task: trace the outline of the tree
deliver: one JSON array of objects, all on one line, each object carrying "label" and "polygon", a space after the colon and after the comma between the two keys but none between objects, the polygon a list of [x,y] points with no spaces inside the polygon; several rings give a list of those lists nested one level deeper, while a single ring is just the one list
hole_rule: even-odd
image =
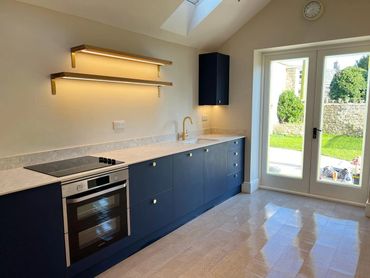
[{"label": "tree", "polygon": [[368,71],[369,63],[369,55],[368,55],[361,57],[359,61],[358,59],[356,62],[356,66],[360,68],[365,69],[367,71]]},{"label": "tree", "polygon": [[277,108],[277,115],[280,123],[298,123],[302,122],[304,113],[304,106],[302,102],[299,97],[295,95],[295,93],[291,90],[286,90],[280,95]]},{"label": "tree", "polygon": [[357,102],[361,100],[365,100],[367,91],[367,71],[362,68],[354,66],[355,67],[348,67],[342,70],[335,74],[331,82],[329,95],[330,99],[338,101],[353,102]]}]

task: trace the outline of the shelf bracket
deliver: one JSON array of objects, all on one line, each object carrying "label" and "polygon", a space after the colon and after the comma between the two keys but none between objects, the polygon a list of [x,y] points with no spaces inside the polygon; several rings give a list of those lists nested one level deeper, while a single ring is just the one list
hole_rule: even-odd
[{"label": "shelf bracket", "polygon": [[71,62],[72,68],[76,68],[76,53],[75,52],[71,52]]},{"label": "shelf bracket", "polygon": [[159,99],[161,95],[160,86],[156,87],[158,88],[158,97]]},{"label": "shelf bracket", "polygon": [[56,84],[55,79],[51,79],[51,85],[52,95],[56,95]]},{"label": "shelf bracket", "polygon": [[157,65],[157,76],[160,77],[160,65]]}]

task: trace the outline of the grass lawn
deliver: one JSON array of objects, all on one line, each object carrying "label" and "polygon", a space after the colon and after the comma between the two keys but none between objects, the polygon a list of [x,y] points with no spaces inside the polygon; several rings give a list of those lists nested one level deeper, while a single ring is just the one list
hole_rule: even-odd
[{"label": "grass lawn", "polygon": [[[350,161],[354,158],[361,155],[362,151],[362,147],[363,139],[360,137],[342,136],[323,134],[322,145],[322,154],[326,156],[345,160]],[[270,146],[273,147],[289,149],[296,150],[302,150],[302,146],[303,138],[299,136],[291,136],[272,134],[270,137]]]}]

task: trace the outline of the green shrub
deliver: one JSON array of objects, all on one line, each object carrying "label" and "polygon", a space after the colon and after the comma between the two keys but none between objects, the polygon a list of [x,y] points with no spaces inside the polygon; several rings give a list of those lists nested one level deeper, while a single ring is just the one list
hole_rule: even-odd
[{"label": "green shrub", "polygon": [[304,106],[302,102],[299,97],[295,95],[295,93],[291,90],[286,90],[280,95],[277,108],[277,115],[280,123],[298,123],[302,122],[304,113]]},{"label": "green shrub", "polygon": [[362,57],[357,61],[356,60],[356,65],[357,67],[365,69],[367,71],[368,71],[369,63],[369,55],[366,55]]},{"label": "green shrub", "polygon": [[335,74],[331,82],[329,95],[330,99],[338,101],[351,102],[358,102],[366,99],[367,83],[367,72],[365,69],[358,67],[348,67]]}]

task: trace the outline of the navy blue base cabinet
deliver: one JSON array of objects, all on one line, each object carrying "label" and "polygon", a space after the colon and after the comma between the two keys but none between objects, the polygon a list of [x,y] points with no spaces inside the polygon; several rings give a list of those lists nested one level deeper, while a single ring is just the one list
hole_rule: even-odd
[{"label": "navy blue base cabinet", "polygon": [[227,144],[218,144],[209,147],[206,149],[204,161],[204,184],[205,198],[205,202],[208,202],[218,197],[227,191],[227,186],[226,182],[227,164]]},{"label": "navy blue base cabinet", "polygon": [[131,209],[131,228],[132,236],[139,239],[158,230],[163,227],[170,223],[173,219],[173,191],[169,189],[168,191],[157,194],[145,200],[136,206]]},{"label": "navy blue base cabinet", "polygon": [[203,205],[204,201],[203,174],[203,162],[204,150],[202,149],[192,151],[178,154],[174,156],[173,187],[174,185],[174,209],[176,218],[180,217],[190,212]]},{"label": "navy blue base cabinet", "polygon": [[0,277],[93,277],[148,245],[232,196],[240,192],[244,176],[244,138],[232,141],[218,144],[135,164],[129,167],[130,181],[129,187],[130,197],[130,213],[131,235],[73,264],[67,268],[65,261],[65,255],[61,190],[61,184],[48,185],[0,197]]},{"label": "navy blue base cabinet", "polygon": [[65,277],[66,273],[64,238],[63,227],[62,209],[61,184],[53,184],[2,196],[0,198],[0,277]]},{"label": "navy blue base cabinet", "polygon": [[136,164],[129,167],[130,191],[130,205],[134,206],[147,199],[157,194],[168,190],[172,188],[172,169],[173,165],[172,156],[168,156]]},{"label": "navy blue base cabinet", "polygon": [[172,180],[173,158],[171,155],[153,160],[140,163],[133,165],[129,168],[130,182],[130,197],[132,238],[139,239],[158,230],[159,229],[168,224],[173,220],[173,184]]},{"label": "navy blue base cabinet", "polygon": [[106,248],[100,252],[89,257],[69,268],[68,277],[93,277],[179,227],[213,207],[240,192],[244,176],[244,139],[238,139],[233,141],[222,143],[148,161],[129,166],[130,182],[131,222],[131,236]]},{"label": "navy blue base cabinet", "polygon": [[240,186],[244,180],[244,139],[242,140],[235,140],[228,142],[227,147],[227,176],[228,182],[227,180],[227,185],[229,189]]}]

